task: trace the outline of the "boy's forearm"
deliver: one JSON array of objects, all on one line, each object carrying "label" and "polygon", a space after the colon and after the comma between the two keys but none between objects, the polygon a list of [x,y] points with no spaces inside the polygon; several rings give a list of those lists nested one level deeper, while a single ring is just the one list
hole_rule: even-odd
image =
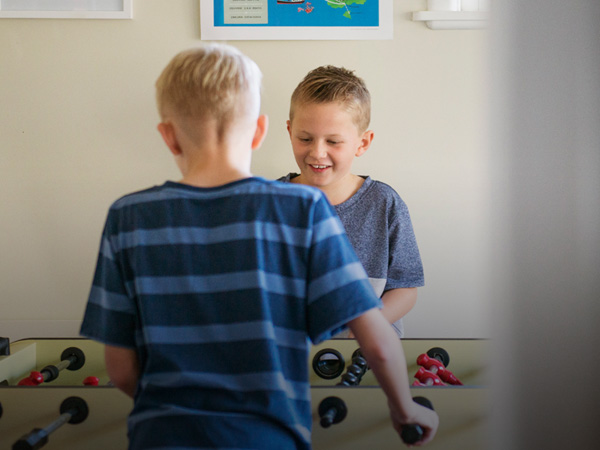
[{"label": "boy's forearm", "polygon": [[405,316],[414,306],[417,300],[417,288],[398,288],[386,291],[381,298],[384,305],[384,307],[382,311],[389,323],[393,323]]},{"label": "boy's forearm", "polygon": [[360,346],[361,352],[364,356],[391,404],[404,421],[409,421],[413,403],[410,391],[405,355],[400,340],[381,312],[377,309],[373,309],[350,322],[349,325]]}]

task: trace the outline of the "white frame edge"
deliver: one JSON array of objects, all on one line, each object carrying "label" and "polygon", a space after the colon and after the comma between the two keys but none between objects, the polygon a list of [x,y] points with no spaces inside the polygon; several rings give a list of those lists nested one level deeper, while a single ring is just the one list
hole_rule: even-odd
[{"label": "white frame edge", "polygon": [[19,18],[42,19],[133,19],[133,0],[123,0],[123,10],[107,11],[85,10],[59,11],[31,10],[13,11],[3,11],[1,8],[1,0],[0,1],[0,18]]}]

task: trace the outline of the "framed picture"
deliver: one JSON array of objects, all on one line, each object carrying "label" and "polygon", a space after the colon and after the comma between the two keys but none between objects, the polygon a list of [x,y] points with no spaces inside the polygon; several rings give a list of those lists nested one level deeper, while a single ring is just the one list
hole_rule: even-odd
[{"label": "framed picture", "polygon": [[132,6],[133,0],[0,0],[0,18],[37,18],[70,19],[132,19]]},{"label": "framed picture", "polygon": [[393,39],[393,2],[389,0],[200,0],[201,40],[348,40]]}]

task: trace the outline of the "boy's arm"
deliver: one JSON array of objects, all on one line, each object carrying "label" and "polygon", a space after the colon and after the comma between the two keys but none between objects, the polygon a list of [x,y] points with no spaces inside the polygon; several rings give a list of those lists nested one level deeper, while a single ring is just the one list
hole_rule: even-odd
[{"label": "boy's arm", "polygon": [[387,397],[394,429],[400,434],[403,425],[414,424],[420,425],[424,431],[423,439],[417,445],[424,444],[432,440],[437,430],[439,418],[435,412],[419,405],[412,400],[409,383],[405,357],[401,342],[381,311],[377,309],[372,309],[348,323],[359,344],[361,351]]},{"label": "boy's arm", "polygon": [[385,292],[381,298],[384,305],[382,312],[390,324],[393,323],[405,316],[414,306],[417,300],[417,287],[413,288],[401,288],[391,289]]},{"label": "boy's arm", "polygon": [[121,347],[105,345],[105,360],[107,372],[112,383],[119,389],[129,396],[133,398],[135,393],[140,373],[139,364],[135,350]]},{"label": "boy's arm", "polygon": [[[381,298],[383,305],[382,314],[390,324],[395,322],[405,316],[415,305],[417,298],[417,288],[397,288],[386,291]],[[354,338],[354,334],[351,330],[348,337]]]}]

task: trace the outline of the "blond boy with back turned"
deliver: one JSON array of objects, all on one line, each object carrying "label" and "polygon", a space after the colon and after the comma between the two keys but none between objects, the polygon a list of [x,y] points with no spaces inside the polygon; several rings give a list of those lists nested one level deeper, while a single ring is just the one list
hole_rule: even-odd
[{"label": "blond boy with back turned", "polygon": [[324,192],[340,218],[352,244],[368,275],[377,295],[381,297],[384,305],[383,313],[401,338],[404,334],[403,317],[413,308],[417,299],[417,288],[424,285],[423,267],[407,206],[396,192],[388,185],[365,176],[359,176],[351,173],[354,158],[362,156],[369,148],[374,136],[373,131],[369,129],[371,101],[369,92],[363,80],[347,69],[331,66],[321,66],[309,72],[292,93],[289,118],[287,125],[295,158],[301,174],[291,173],[279,180],[318,187]]},{"label": "blond boy with back turned", "polygon": [[130,449],[168,449],[194,448],[284,450],[310,449],[311,411],[308,377],[308,339],[318,343],[349,324],[388,397],[393,424],[398,431],[406,423],[420,424],[425,430],[424,443],[432,439],[437,427],[437,414],[412,402],[402,347],[379,310],[379,304],[337,218],[322,193],[314,188],[280,183],[253,176],[250,171],[251,153],[259,147],[267,131],[267,117],[259,114],[261,72],[252,61],[230,46],[214,45],[177,54],[157,80],[157,98],[161,121],[158,127],[182,174],[183,178],[124,196],[111,205],[103,234],[97,267],[81,330],[82,334],[105,343],[106,369],[113,383],[135,400],[128,422]]}]

